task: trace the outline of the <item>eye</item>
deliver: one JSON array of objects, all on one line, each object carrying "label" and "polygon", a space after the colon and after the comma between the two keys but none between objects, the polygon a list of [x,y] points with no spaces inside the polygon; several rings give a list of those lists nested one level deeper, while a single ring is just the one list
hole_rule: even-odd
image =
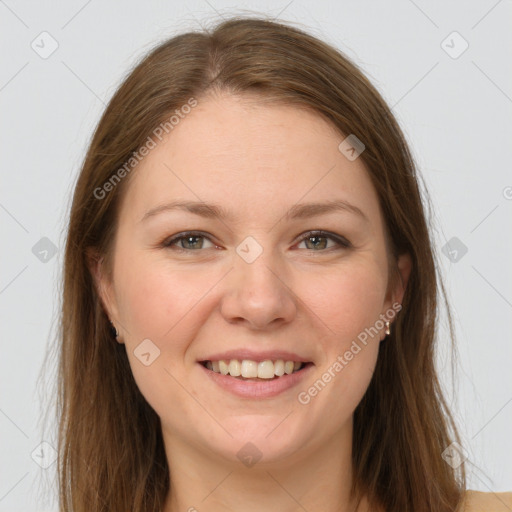
[{"label": "eye", "polygon": [[[340,248],[348,248],[352,246],[349,241],[343,237],[323,231],[311,231],[304,234],[300,240],[300,244],[305,243],[307,248],[312,248],[314,252],[320,252],[326,249]],[[334,241],[335,247],[332,246],[328,247],[328,241]]]},{"label": "eye", "polygon": [[[214,243],[212,243],[209,237],[200,232],[191,232],[180,233],[162,242],[161,247],[170,248],[174,250],[187,252],[217,247]],[[347,239],[335,234],[323,231],[309,231],[303,235],[298,244],[306,243],[306,249],[310,249],[314,252],[321,252],[327,249],[346,248],[350,248],[351,244]],[[334,242],[334,246],[329,246],[329,241]],[[205,246],[205,240],[211,246]]]},{"label": "eye", "polygon": [[[205,247],[208,248],[216,247],[206,236],[198,232],[184,232],[186,233],[181,233],[169,239],[165,240],[162,244],[163,247],[173,248],[179,251],[190,251],[197,250],[205,248],[204,245],[204,240],[208,240],[212,247]],[[180,244],[180,246],[176,245]]]}]

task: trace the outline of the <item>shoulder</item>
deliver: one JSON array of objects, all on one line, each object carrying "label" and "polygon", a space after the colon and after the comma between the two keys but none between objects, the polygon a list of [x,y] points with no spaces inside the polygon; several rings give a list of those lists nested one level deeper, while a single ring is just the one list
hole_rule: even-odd
[{"label": "shoulder", "polygon": [[481,492],[470,490],[466,491],[465,504],[461,512],[508,512],[512,511],[512,492],[500,492],[496,493],[490,492]]}]

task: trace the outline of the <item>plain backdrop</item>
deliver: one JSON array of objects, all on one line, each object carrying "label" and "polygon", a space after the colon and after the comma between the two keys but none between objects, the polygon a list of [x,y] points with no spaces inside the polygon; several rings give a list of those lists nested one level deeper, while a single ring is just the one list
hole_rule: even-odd
[{"label": "plain backdrop", "polygon": [[66,223],[70,195],[92,132],[108,100],[133,64],[156,43],[179,32],[202,27],[233,14],[266,13],[297,24],[340,49],[361,67],[392,108],[406,135],[430,193],[435,215],[435,242],[454,314],[459,358],[453,380],[445,324],[441,326],[438,358],[442,381],[462,434],[467,452],[469,488],[485,491],[512,491],[512,269],[512,175],[511,171],[512,131],[512,1],[502,0],[451,2],[417,0],[369,1],[295,0],[229,3],[223,0],[172,1],[98,1],[39,2],[0,0],[1,65],[0,70],[1,181],[0,196],[1,248],[0,297],[1,319],[0,386],[0,511],[55,511],[57,506],[52,492],[45,487],[55,476],[55,463],[51,464],[55,437],[43,431],[41,419],[45,381],[37,380],[44,363],[51,382],[54,356],[44,359],[55,328]]}]

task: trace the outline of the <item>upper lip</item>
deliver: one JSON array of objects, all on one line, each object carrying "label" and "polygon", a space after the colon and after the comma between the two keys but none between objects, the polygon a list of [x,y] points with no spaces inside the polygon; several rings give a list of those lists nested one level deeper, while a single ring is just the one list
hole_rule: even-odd
[{"label": "upper lip", "polygon": [[312,359],[305,358],[295,353],[281,350],[257,351],[246,349],[233,349],[220,353],[216,353],[199,359],[200,362],[207,361],[232,360],[233,359],[241,361],[244,360],[249,360],[257,362],[268,360],[273,360],[271,361],[279,360],[309,363]]}]

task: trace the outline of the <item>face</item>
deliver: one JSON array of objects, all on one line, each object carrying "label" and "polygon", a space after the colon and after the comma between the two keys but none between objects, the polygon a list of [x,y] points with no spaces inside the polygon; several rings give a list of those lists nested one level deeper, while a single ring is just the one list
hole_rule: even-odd
[{"label": "face", "polygon": [[[212,456],[237,461],[242,451],[258,450],[264,463],[290,459],[317,450],[348,431],[354,410],[369,386],[377,359],[379,343],[385,336],[384,322],[397,314],[392,305],[402,299],[403,287],[391,285],[383,219],[375,191],[361,159],[350,161],[337,148],[344,138],[317,114],[289,106],[269,105],[227,95],[203,100],[137,167],[123,199],[114,249],[112,279],[99,276],[102,298],[126,348],[133,374],[139,389],[161,419],[165,444],[184,443]],[[402,277],[406,280],[405,263],[401,260]],[[190,207],[170,207],[177,201]]]}]

